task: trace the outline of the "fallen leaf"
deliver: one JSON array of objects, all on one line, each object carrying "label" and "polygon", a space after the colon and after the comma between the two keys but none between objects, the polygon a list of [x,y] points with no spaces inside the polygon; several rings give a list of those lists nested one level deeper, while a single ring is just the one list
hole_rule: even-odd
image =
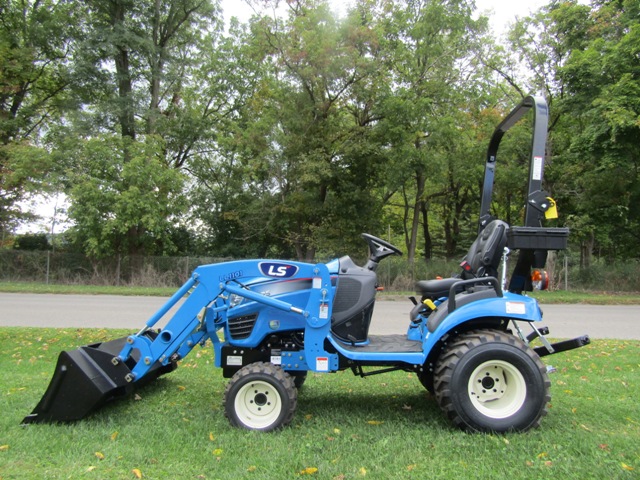
[{"label": "fallen leaf", "polygon": [[609,451],[609,446],[606,444],[599,444],[598,447],[599,448],[602,450]]},{"label": "fallen leaf", "polygon": [[363,467],[362,466],[359,470],[359,475],[362,476],[366,476],[367,474],[367,470]]},{"label": "fallen leaf", "polygon": [[95,452],[94,454],[96,458],[100,459],[98,460],[103,460],[105,457],[103,453],[101,452]]},{"label": "fallen leaf", "polygon": [[98,467],[94,466],[89,466],[87,469],[88,472],[90,472],[96,469]]},{"label": "fallen leaf", "polygon": [[186,387],[184,386],[179,386],[177,387],[178,391],[185,391],[186,389]]},{"label": "fallen leaf", "polygon": [[216,456],[220,456],[223,452],[223,449],[217,448],[218,449],[214,449],[212,453]]},{"label": "fallen leaf", "polygon": [[548,456],[547,452],[541,452],[541,453],[537,455],[538,460],[539,459],[546,458]]},{"label": "fallen leaf", "polygon": [[621,463],[622,468],[625,470],[629,471],[633,471],[634,469],[635,468],[624,463]]},{"label": "fallen leaf", "polygon": [[337,428],[334,428],[333,430],[334,434],[340,434],[341,432],[341,430]]},{"label": "fallen leaf", "polygon": [[383,421],[371,420],[367,421],[367,424],[372,425],[380,425],[384,423]]},{"label": "fallen leaf", "polygon": [[254,472],[257,468],[258,467],[251,465],[253,466],[249,466],[247,469],[248,472]]},{"label": "fallen leaf", "polygon": [[412,410],[412,407],[410,405],[404,404],[402,407],[402,409],[408,411]]},{"label": "fallen leaf", "polygon": [[9,446],[8,444],[6,445],[1,445],[0,447],[0,451],[5,451],[9,450]]},{"label": "fallen leaf", "polygon": [[116,431],[111,434],[110,439],[113,441],[115,441],[119,434],[119,433],[120,432]]},{"label": "fallen leaf", "polygon": [[136,393],[134,396],[134,400],[137,401],[143,400],[142,399],[142,397],[138,394]]},{"label": "fallen leaf", "polygon": [[214,441],[215,438],[212,432],[210,432],[209,435],[209,439],[210,441]]},{"label": "fallen leaf", "polygon": [[417,466],[417,464],[411,464],[406,467],[408,471],[413,471]]},{"label": "fallen leaf", "polygon": [[300,474],[303,475],[312,475],[317,473],[318,472],[318,468],[314,467],[308,467],[300,471]]},{"label": "fallen leaf", "polygon": [[141,479],[143,477],[142,473],[139,469],[135,468],[133,469],[132,470],[133,475],[134,474],[136,478]]}]

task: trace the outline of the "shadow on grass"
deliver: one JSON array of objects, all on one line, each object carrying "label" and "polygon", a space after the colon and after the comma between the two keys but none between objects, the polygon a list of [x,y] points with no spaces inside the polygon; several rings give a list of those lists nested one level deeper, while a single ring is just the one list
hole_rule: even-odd
[{"label": "shadow on grass", "polygon": [[[343,375],[322,375],[317,378],[310,378],[298,393],[298,403],[293,425],[314,423],[349,426],[376,425],[385,424],[398,426],[417,423],[444,428],[450,427],[439,408],[434,397],[421,387],[417,378],[399,383],[397,374],[389,383],[366,379],[348,380],[354,388],[345,388],[345,377],[349,375],[347,371]],[[159,378],[128,396],[114,399],[86,416],[81,422],[98,425],[106,422],[114,424],[146,423],[146,419],[151,419],[155,422],[168,422],[206,419],[218,428],[231,428],[224,415],[223,392],[227,379],[215,375],[207,376],[209,380],[205,385],[202,381],[202,372],[196,376],[187,371],[181,376],[179,367],[175,372]]]}]

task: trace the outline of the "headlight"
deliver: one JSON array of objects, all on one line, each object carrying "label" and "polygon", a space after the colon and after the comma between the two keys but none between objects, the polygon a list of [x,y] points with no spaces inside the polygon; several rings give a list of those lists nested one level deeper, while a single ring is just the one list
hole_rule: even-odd
[{"label": "headlight", "polygon": [[230,304],[229,302],[230,308],[232,308],[240,304],[244,299],[245,298],[241,296],[236,294],[231,294],[230,297]]}]

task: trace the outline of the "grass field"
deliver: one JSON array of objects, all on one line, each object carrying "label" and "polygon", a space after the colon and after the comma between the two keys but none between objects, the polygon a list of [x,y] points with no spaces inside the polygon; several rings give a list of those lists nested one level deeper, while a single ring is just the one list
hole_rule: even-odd
[{"label": "grass field", "polygon": [[213,365],[212,348],[196,348],[177,370],[140,391],[138,397],[116,402],[75,424],[19,426],[21,419],[33,409],[49,383],[59,351],[120,336],[131,332],[107,330],[0,328],[0,479],[264,479],[314,478],[325,479],[400,479],[463,478],[486,479],[631,479],[640,477],[640,341],[595,341],[587,347],[545,358],[558,369],[552,376],[552,400],[541,428],[522,434],[491,435],[461,433],[449,424],[414,375],[399,372],[360,379],[349,372],[310,375],[299,396],[298,410],[291,426],[268,435],[232,428],[225,419],[221,403],[226,381]]}]

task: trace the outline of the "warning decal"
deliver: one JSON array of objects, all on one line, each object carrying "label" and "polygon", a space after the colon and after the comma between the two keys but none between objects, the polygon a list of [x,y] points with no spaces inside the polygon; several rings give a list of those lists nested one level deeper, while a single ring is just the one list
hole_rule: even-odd
[{"label": "warning decal", "polygon": [[316,370],[319,371],[329,371],[329,366],[328,357],[317,357],[316,360]]},{"label": "warning decal", "polygon": [[522,314],[522,315],[526,313],[526,307],[525,303],[521,302],[506,302],[506,313],[509,314]]},{"label": "warning decal", "polygon": [[542,180],[543,158],[544,157],[539,156],[535,156],[533,159],[532,172],[532,179],[535,180]]}]

